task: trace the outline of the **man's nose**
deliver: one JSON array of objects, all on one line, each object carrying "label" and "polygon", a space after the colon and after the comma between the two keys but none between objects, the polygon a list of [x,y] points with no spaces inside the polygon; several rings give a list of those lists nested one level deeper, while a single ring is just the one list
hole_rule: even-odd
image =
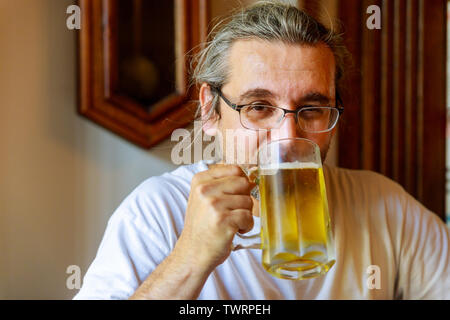
[{"label": "man's nose", "polygon": [[279,128],[272,133],[272,139],[276,139],[295,138],[305,138],[304,134],[297,123],[296,118],[294,114],[286,114],[286,115],[281,124]]}]

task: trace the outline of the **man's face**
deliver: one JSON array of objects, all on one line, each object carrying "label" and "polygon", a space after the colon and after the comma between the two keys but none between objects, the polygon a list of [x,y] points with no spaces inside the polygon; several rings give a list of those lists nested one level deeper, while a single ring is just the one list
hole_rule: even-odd
[{"label": "man's face", "polygon": [[[335,97],[335,64],[334,57],[330,49],[324,44],[319,44],[315,46],[291,45],[278,42],[267,42],[259,40],[241,40],[234,43],[231,49],[229,58],[230,74],[228,82],[221,88],[224,96],[237,105],[257,103],[269,104],[287,109],[294,110],[303,105],[334,105]],[[322,161],[324,161],[335,129],[329,132],[321,133],[310,133],[302,131],[297,124],[292,114],[287,115],[277,129],[266,132],[259,132],[243,128],[239,119],[239,113],[226,105],[224,101],[220,100],[221,119],[206,128],[206,133],[216,135],[218,132],[224,148],[224,161],[228,163],[236,163],[236,154],[230,156],[226,151],[230,143],[236,143],[236,135],[233,141],[227,140],[227,131],[238,131],[238,141],[247,138],[246,146],[237,146],[237,152],[248,152],[250,156],[256,154],[258,146],[264,143],[279,139],[296,137],[310,139],[320,146]],[[200,98],[202,105],[207,101],[204,84],[200,93]]]}]

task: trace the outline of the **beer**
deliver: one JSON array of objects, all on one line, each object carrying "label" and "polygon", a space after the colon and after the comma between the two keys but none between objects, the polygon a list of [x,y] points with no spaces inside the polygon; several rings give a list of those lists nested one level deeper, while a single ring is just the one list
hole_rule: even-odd
[{"label": "beer", "polygon": [[322,167],[315,163],[292,162],[267,165],[259,168],[259,182],[261,219],[262,263],[265,269],[274,276],[287,279],[306,279],[325,274],[334,263],[334,250],[331,244],[332,239],[324,179]]},{"label": "beer", "polygon": [[299,138],[286,138],[264,144],[258,149],[258,167],[243,168],[250,180],[255,181],[258,186],[258,190],[261,224],[261,233],[245,237],[237,233],[232,244],[233,250],[244,248],[262,248],[262,266],[272,275],[280,278],[297,280],[317,277],[326,274],[335,262],[334,246],[328,209],[324,176],[321,161],[321,154],[318,145],[310,140]]}]

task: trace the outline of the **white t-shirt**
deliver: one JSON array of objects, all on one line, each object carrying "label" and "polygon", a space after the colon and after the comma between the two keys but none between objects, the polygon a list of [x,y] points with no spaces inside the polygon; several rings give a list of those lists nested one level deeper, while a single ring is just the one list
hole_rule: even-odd
[{"label": "white t-shirt", "polygon": [[[336,263],[326,275],[314,279],[295,281],[276,278],[265,271],[261,264],[261,249],[244,249],[232,252],[228,259],[211,273],[199,295],[199,299],[450,299],[450,232],[441,220],[412,197],[398,184],[379,174],[369,171],[353,170],[324,166],[325,181],[336,251]],[[180,167],[172,172],[148,179],[136,188],[122,203],[110,218],[95,259],[85,275],[82,287],[75,299],[128,299],[154,269],[169,255],[182,231],[191,181],[194,174],[207,169],[207,163],[203,161],[194,164]],[[376,275],[374,265],[379,267],[379,289],[368,284],[369,277]],[[260,226],[256,220],[254,230]]]}]

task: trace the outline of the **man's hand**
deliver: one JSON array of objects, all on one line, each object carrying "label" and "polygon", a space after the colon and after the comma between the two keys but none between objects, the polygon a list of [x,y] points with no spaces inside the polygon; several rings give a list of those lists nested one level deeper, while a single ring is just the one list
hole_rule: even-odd
[{"label": "man's hand", "polygon": [[231,165],[212,165],[209,170],[197,174],[192,178],[190,195],[188,201],[184,227],[172,253],[157,267],[135,292],[131,299],[196,299],[200,293],[210,273],[230,255],[233,237],[237,232],[244,233],[250,231],[253,226],[252,208],[254,203],[249,193],[256,184],[251,183],[239,166]]},{"label": "man's hand", "polygon": [[196,259],[202,268],[206,268],[210,272],[216,267],[225,261],[231,251],[231,243],[236,232],[245,233],[251,230],[253,226],[253,219],[252,215],[253,201],[249,193],[256,184],[250,182],[245,174],[238,165],[212,165],[209,170],[201,172],[195,175],[192,181],[183,231],[177,243],[177,247],[186,255]]}]

